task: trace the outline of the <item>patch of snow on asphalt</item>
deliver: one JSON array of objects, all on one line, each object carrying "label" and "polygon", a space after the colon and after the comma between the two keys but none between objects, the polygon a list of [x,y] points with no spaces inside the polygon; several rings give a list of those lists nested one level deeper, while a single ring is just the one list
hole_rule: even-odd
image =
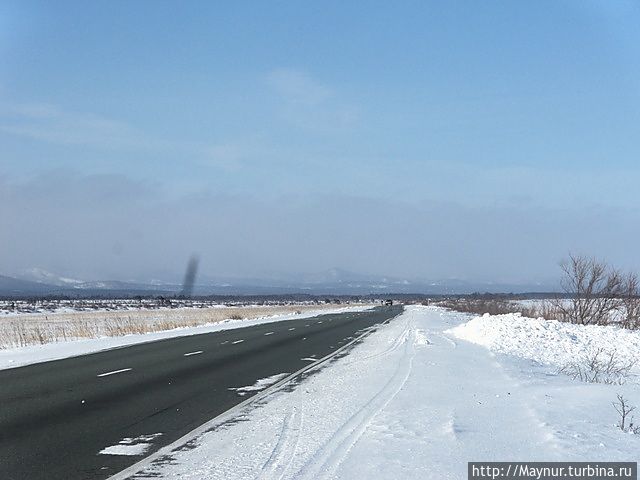
[{"label": "patch of snow on asphalt", "polygon": [[112,455],[136,456],[143,455],[151,446],[151,442],[156,438],[162,435],[162,433],[155,433],[157,434],[144,435],[134,438],[125,438],[115,445],[107,447],[100,451],[99,454]]},{"label": "patch of snow on asphalt", "polygon": [[244,395],[248,392],[256,391],[260,391],[276,383],[280,380],[290,374],[288,373],[282,373],[274,375],[265,378],[259,379],[252,385],[243,387],[230,388],[229,390],[234,390],[240,395]]}]

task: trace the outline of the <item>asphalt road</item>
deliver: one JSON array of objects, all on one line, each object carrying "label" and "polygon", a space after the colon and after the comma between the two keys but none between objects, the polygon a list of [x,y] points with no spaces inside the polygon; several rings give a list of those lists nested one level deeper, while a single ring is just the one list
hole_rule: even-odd
[{"label": "asphalt road", "polygon": [[252,385],[259,379],[282,373],[292,373],[308,365],[312,358],[319,359],[345,344],[359,332],[399,314],[402,307],[380,307],[372,311],[331,315],[265,324],[257,326],[158,341],[67,359],[0,371],[0,480],[105,479],[140,460],[142,456],[99,454],[102,449],[119,444],[123,439],[163,433],[151,440],[146,455],[175,440],[258,392],[248,392],[242,397],[234,388]]}]

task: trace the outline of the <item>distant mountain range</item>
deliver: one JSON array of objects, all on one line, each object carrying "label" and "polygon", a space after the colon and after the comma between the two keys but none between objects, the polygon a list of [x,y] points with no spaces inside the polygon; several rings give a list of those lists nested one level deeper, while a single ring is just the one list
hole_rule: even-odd
[{"label": "distant mountain range", "polygon": [[[359,274],[335,268],[319,273],[263,278],[220,278],[203,275],[198,278],[193,291],[193,295],[266,295],[273,294],[360,295],[394,293],[403,294],[465,294],[477,292],[485,293],[529,293],[554,291],[555,286],[551,284],[519,284],[478,282],[450,279],[436,281],[410,280],[390,277]],[[52,295],[85,297],[90,296],[175,295],[182,291],[182,285],[175,282],[163,282],[155,280],[146,282],[109,280],[99,281],[85,281],[57,275],[40,268],[34,268],[15,276],[0,276],[0,296],[43,296]]]}]

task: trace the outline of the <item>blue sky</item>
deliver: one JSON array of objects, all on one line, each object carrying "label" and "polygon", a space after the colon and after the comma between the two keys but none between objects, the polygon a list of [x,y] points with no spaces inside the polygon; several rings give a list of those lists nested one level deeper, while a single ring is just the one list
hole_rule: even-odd
[{"label": "blue sky", "polygon": [[[0,193],[10,228],[1,233],[0,272],[14,273],[35,266],[87,277],[144,277],[177,274],[191,250],[200,253],[206,271],[229,276],[324,270],[334,267],[405,276],[531,281],[555,276],[558,260],[571,250],[606,257],[627,268],[640,267],[632,239],[637,235],[640,134],[640,6],[635,1],[447,2],[56,2],[5,1],[0,4]],[[181,222],[224,224],[227,230],[185,228],[182,240],[168,238],[159,218],[168,210]],[[396,218],[395,232],[378,231],[376,211]],[[252,241],[236,241],[228,231],[236,229]],[[103,241],[101,256],[89,247]],[[175,263],[166,260],[167,252],[175,252]],[[343,236],[347,223],[355,229]],[[224,221],[230,209],[237,215]]]}]

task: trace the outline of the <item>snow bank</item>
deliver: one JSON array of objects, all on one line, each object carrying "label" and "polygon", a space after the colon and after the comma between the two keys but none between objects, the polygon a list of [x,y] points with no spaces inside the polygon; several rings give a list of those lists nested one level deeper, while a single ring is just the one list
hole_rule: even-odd
[{"label": "snow bank", "polygon": [[590,352],[600,348],[610,351],[615,350],[617,359],[621,362],[633,361],[640,358],[640,332],[627,330],[612,326],[577,325],[550,320],[528,318],[517,314],[489,315],[478,317],[445,332],[456,337],[485,347],[495,352],[503,353],[534,360],[540,363],[557,366],[563,366]]}]

